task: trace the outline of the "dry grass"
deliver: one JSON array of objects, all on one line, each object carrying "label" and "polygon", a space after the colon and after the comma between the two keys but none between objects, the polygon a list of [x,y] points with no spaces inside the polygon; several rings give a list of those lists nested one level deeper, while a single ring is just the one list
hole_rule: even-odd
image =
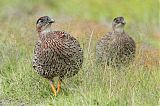
[{"label": "dry grass", "polygon": [[92,105],[108,106],[123,105],[157,105],[160,97],[160,85],[159,87],[160,78],[159,67],[160,49],[155,48],[144,44],[143,41],[138,40],[139,42],[137,45],[137,52],[135,62],[127,68],[117,71],[108,67],[104,68],[96,64],[95,55],[95,51],[94,51],[97,40],[109,30],[106,26],[96,22],[87,22],[83,21],[81,22],[78,20],[64,21],[65,24],[59,23],[57,22],[52,28],[57,29],[66,30],[76,37],[80,42],[84,50],[84,62],[82,70],[80,70],[79,74],[72,78],[64,80],[65,84],[62,86],[63,90],[56,98],[52,95],[48,81],[36,74],[32,68],[31,62],[32,58],[32,54],[35,42],[38,36],[37,35],[34,28],[35,27],[33,23],[34,17],[29,18],[18,22],[14,24],[9,24],[11,21],[3,22],[4,26],[0,29],[1,37],[0,35],[1,40],[0,44],[1,50],[1,66],[0,64],[1,69],[0,74],[2,82],[1,83],[2,97],[1,95],[0,100],[1,104],[10,105],[23,105],[21,104],[30,105],[63,105],[87,105],[85,106]]}]

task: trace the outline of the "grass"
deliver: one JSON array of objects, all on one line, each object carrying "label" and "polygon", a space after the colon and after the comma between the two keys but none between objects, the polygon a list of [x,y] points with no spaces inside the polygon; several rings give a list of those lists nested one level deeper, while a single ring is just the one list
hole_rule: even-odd
[{"label": "grass", "polygon": [[[105,15],[104,12],[105,6],[100,7],[102,4],[95,5],[98,1],[94,0],[90,5],[88,0],[84,7],[90,10],[84,14],[85,18],[76,16],[76,10],[66,8],[62,1],[55,5],[57,10],[61,11],[58,7],[62,6],[67,13],[71,13],[66,17],[55,12],[56,23],[53,28],[64,30],[70,33],[79,40],[84,51],[84,61],[83,66],[79,73],[74,77],[64,80],[61,93],[56,97],[53,96],[48,81],[35,73],[31,65],[34,46],[38,36],[35,30],[35,22],[38,16],[36,9],[32,8],[37,6],[35,1],[27,3],[25,8],[15,13],[7,15],[6,8],[0,15],[1,18],[0,35],[0,105],[27,105],[62,106],[129,106],[157,106],[160,99],[160,60],[160,50],[159,39],[155,34],[157,30],[154,22],[146,22],[150,19],[143,20],[146,16],[142,13],[142,19],[139,15],[133,19],[131,15],[127,14],[126,8],[136,8],[135,14],[140,15],[144,10],[137,10],[145,7],[136,5],[138,1],[131,7],[127,1],[125,5],[121,10],[127,18],[127,22],[126,31],[135,39],[137,46],[136,58],[133,64],[126,68],[117,71],[109,67],[104,67],[96,64],[95,55],[95,45],[98,39],[107,32],[111,30],[111,27],[107,27],[101,20],[101,16],[107,17],[110,23],[112,17],[116,17],[117,13],[113,6],[109,5],[110,9],[108,10],[111,14]],[[18,7],[12,10],[15,12],[23,7],[18,5],[21,1],[16,0],[16,4],[7,2],[7,0],[2,2],[2,4],[7,4],[13,7]],[[55,11],[50,3],[42,6],[44,10],[42,14],[48,11]],[[100,15],[94,16],[96,10],[92,9],[94,7],[103,10]],[[149,5],[147,0],[146,5],[151,9],[153,2]],[[136,25],[132,24],[139,20],[143,22]],[[77,7],[79,12],[82,14],[81,8]],[[111,2],[107,2],[115,5],[115,1]],[[73,1],[74,7],[77,2]],[[45,1],[40,0],[40,4]],[[151,27],[146,25],[151,23]],[[7,5],[3,5],[4,9]],[[33,14],[29,12],[33,10]],[[150,12],[145,13],[150,15]],[[152,20],[156,21],[156,18]],[[93,7],[89,6],[92,4]]]}]

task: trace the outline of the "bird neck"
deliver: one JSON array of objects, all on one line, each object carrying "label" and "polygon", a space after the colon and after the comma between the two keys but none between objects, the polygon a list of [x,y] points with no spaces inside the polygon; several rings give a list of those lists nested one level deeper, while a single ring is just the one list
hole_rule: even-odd
[{"label": "bird neck", "polygon": [[124,28],[122,27],[118,27],[120,28],[113,28],[114,33],[124,33]]},{"label": "bird neck", "polygon": [[46,26],[48,27],[38,27],[37,30],[38,34],[39,32],[39,36],[40,34],[44,34],[50,32],[51,32],[52,28],[51,30],[51,26]]},{"label": "bird neck", "polygon": [[39,38],[42,40],[45,38],[48,33],[52,31],[51,27],[46,27],[45,29],[43,28],[37,28],[38,34],[39,34]]}]

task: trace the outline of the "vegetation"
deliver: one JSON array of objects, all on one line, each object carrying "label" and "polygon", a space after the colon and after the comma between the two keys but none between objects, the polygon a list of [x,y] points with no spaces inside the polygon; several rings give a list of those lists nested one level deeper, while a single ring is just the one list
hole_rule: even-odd
[{"label": "vegetation", "polygon": [[[155,0],[146,0],[142,2],[138,0],[130,1],[122,0],[118,2],[115,0],[109,1],[101,0],[86,0],[85,2],[81,0],[71,0],[67,1],[63,0],[58,1],[52,0],[31,0],[33,1],[25,0],[2,0],[0,6],[1,11],[0,16],[0,60],[0,105],[29,105],[38,106],[40,105],[69,106],[126,106],[130,105],[135,106],[135,105],[142,106],[153,106],[160,105],[160,42],[160,34],[159,25],[160,21],[158,14],[159,10],[158,6],[159,2]],[[34,26],[38,16],[49,15],[53,17],[56,21],[52,29],[64,30],[70,33],[79,40],[84,50],[84,63],[82,68],[78,74],[74,77],[64,80],[64,84],[62,86],[62,92],[56,97],[53,96],[50,86],[47,80],[36,74],[32,67],[32,61],[33,49],[38,36]],[[106,32],[111,31],[111,23],[113,18],[120,15],[124,16],[127,22],[126,31],[135,39],[137,46],[136,58],[133,64],[126,68],[119,70],[115,70],[109,67],[104,67],[96,64],[95,53],[95,45],[98,39],[106,33]]]}]

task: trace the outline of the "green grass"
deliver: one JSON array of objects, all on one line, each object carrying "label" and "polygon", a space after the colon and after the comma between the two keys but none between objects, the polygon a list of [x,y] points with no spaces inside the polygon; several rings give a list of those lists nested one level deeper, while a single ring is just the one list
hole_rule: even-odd
[{"label": "green grass", "polygon": [[[7,0],[2,2],[1,7],[4,10],[0,14],[0,19],[1,23],[0,30],[0,99],[0,105],[26,105],[63,106],[136,106],[134,105],[143,106],[158,106],[160,101],[160,68],[159,64],[160,56],[160,50],[159,39],[155,39],[155,35],[157,25],[156,23],[158,17],[154,18],[154,13],[156,16],[156,12],[149,11],[153,6],[154,2],[146,0],[143,5],[138,5],[137,3],[143,4],[137,0],[134,2],[126,2],[123,0],[119,4],[114,1],[107,1],[108,5],[107,6],[100,2],[95,0],[91,2],[87,1],[84,4],[82,1],[77,2],[73,0],[69,2],[65,1],[55,2],[50,3],[51,1],[46,2],[42,0],[38,3],[34,1],[22,4],[21,0],[15,0],[15,2],[10,2]],[[32,68],[32,58],[34,46],[38,36],[35,30],[35,22],[38,16],[42,15],[46,12],[48,14],[54,15],[57,23],[54,27],[56,29],[66,30],[76,37],[80,42],[84,50],[84,62],[82,68],[76,76],[64,80],[64,84],[62,84],[62,90],[58,96],[54,97],[51,91],[51,89],[47,80],[39,76]],[[135,39],[137,46],[136,58],[133,64],[131,64],[127,69],[115,70],[109,67],[104,67],[96,64],[95,55],[95,45],[98,39],[111,29],[107,27],[100,21],[106,17],[107,21],[111,23],[113,17],[119,15],[116,9],[111,4],[119,5],[124,4],[124,7],[120,9],[121,14],[126,17],[127,21],[126,31]],[[45,3],[41,6],[44,10],[39,14],[36,6],[41,4]],[[135,9],[132,14],[128,12],[130,8]],[[150,20],[147,16],[151,16],[152,22]],[[103,10],[99,13],[97,13],[98,10]],[[11,10],[6,9],[10,6]],[[65,18],[70,16],[73,18]],[[91,33],[94,28],[93,35]],[[54,82],[58,82],[56,78]],[[144,13],[145,9],[148,11]],[[133,23],[138,22],[136,25]],[[149,8],[145,8],[146,5]],[[5,12],[9,11],[9,14]],[[80,5],[77,4],[80,2]]]}]

